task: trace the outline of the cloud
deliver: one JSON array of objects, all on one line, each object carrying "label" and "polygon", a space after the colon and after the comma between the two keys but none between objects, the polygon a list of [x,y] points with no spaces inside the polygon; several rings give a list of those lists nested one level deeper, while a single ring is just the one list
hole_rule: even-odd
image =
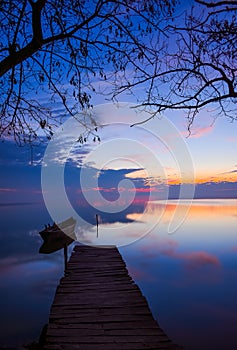
[{"label": "cloud", "polygon": [[169,238],[161,240],[153,241],[148,245],[145,245],[140,248],[146,256],[150,258],[153,258],[157,256],[161,255],[169,257],[173,259],[178,259],[184,262],[187,268],[192,269],[197,269],[209,265],[219,266],[220,262],[218,258],[214,255],[205,251],[181,252],[178,251],[178,242],[172,239]]},{"label": "cloud", "polygon": [[137,268],[133,266],[128,265],[127,267],[129,272],[129,273],[134,280],[153,281],[154,281],[154,277],[153,275],[146,272],[141,269]]},{"label": "cloud", "polygon": [[185,137],[192,138],[199,138],[210,133],[213,129],[213,125],[208,125],[210,126],[198,127],[192,127],[191,131],[191,135],[187,134],[187,131],[182,132],[182,133]]},{"label": "cloud", "polygon": [[32,165],[39,165],[43,156],[45,150],[46,144],[41,144],[37,146],[33,147],[33,149],[32,154],[30,148],[28,144],[25,145],[21,147],[20,147],[13,141],[14,140],[10,141],[9,140],[2,143],[1,144],[1,153],[0,166],[4,167],[9,166],[13,167],[20,166],[27,166],[31,165],[31,161],[31,157],[33,157],[33,163]]},{"label": "cloud", "polygon": [[146,193],[155,192],[159,192],[159,190],[155,188],[145,187],[141,188],[129,189],[128,191],[132,192],[141,193]]},{"label": "cloud", "polygon": [[[237,173],[237,169],[235,169],[233,170],[231,170],[220,173],[220,175],[230,174],[235,173]],[[237,165],[234,165],[235,168],[237,167]]]},{"label": "cloud", "polygon": [[20,189],[13,188],[0,188],[0,192],[16,192]]},{"label": "cloud", "polygon": [[194,269],[198,268],[202,266],[211,265],[216,265],[216,266],[220,265],[219,259],[214,255],[211,254],[204,251],[195,251],[197,252],[183,253],[177,253],[176,252],[175,257],[185,260],[187,262],[187,266],[190,268]]},{"label": "cloud", "polygon": [[227,141],[233,143],[231,142],[236,143],[237,141],[237,137],[232,136],[228,136],[230,137],[227,137],[226,141],[227,139]]}]

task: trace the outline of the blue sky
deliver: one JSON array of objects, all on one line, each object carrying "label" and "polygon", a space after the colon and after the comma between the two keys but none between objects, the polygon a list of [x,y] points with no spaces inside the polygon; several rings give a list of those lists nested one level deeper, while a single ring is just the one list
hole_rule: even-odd
[{"label": "blue sky", "polygon": [[[105,115],[104,120],[111,120],[111,124],[98,128],[97,134],[102,138],[100,142],[91,140],[83,146],[76,142],[69,144],[69,153],[64,153],[67,143],[67,136],[61,134],[61,141],[65,140],[53,155],[56,163],[65,163],[65,186],[71,201],[84,201],[80,180],[80,169],[82,164],[87,168],[91,179],[96,178],[90,189],[92,193],[99,191],[106,200],[115,201],[119,198],[118,188],[120,181],[131,180],[131,193],[136,186],[136,201],[141,200],[147,201],[150,194],[153,200],[161,199],[168,194],[170,198],[177,198],[179,194],[179,183],[186,179],[181,177],[183,164],[176,164],[183,161],[176,149],[172,149],[173,141],[167,146],[157,137],[146,130],[146,124],[131,129],[129,123],[133,118],[120,110],[114,120],[110,114],[117,111],[116,107],[104,104],[98,107],[97,111],[100,120],[101,114]],[[177,138],[181,138],[185,148],[189,152],[192,162],[196,198],[237,198],[237,164],[235,144],[237,140],[237,125],[224,118],[217,119],[214,123],[210,114],[198,116],[192,128],[192,134],[188,136],[185,120],[185,116],[172,114],[167,117],[172,121],[177,129]],[[41,164],[47,144],[41,145],[33,149],[33,165],[30,164],[31,156],[30,146],[19,147],[9,140],[0,144],[1,159],[0,202],[25,202],[42,200],[41,187]],[[154,120],[154,127],[159,124],[159,120]],[[119,116],[120,123],[114,123]]]}]

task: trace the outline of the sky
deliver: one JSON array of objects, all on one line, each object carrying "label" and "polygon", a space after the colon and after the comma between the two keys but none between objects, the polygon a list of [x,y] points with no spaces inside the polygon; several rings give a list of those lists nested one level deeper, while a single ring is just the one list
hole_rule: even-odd
[{"label": "sky", "polygon": [[[186,129],[185,131],[185,123],[182,123],[182,117],[177,120],[179,129],[184,137],[186,137],[186,141],[194,162],[195,168],[196,183],[219,181],[225,181],[234,182],[237,178],[237,169],[235,149],[235,145],[237,141],[237,124],[224,117],[213,120],[211,114],[207,111],[197,117],[191,130],[191,134],[189,137]],[[173,116],[171,120],[175,120]]]},{"label": "sky", "polygon": [[[235,145],[237,141],[237,123],[231,122],[225,118],[220,118],[214,121],[208,112],[197,117],[191,131],[191,135],[188,134],[185,116],[172,113],[147,123],[130,127],[134,120],[144,120],[144,113],[137,114],[130,103],[125,103],[120,105],[104,104],[96,106],[93,111],[93,118],[97,117],[98,129],[96,133],[100,137],[100,141],[93,142],[93,136],[84,146],[76,141],[81,132],[81,126],[73,120],[71,125],[64,125],[49,144],[43,144],[33,149],[33,164],[31,164],[31,151],[29,146],[19,147],[9,140],[0,144],[1,159],[0,164],[1,173],[0,184],[0,203],[42,201],[41,176],[45,177],[46,188],[51,186],[50,193],[58,192],[57,186],[62,186],[55,180],[59,175],[58,171],[63,171],[63,184],[70,201],[90,204],[106,211],[112,202],[122,209],[128,204],[151,200],[163,200],[169,198],[205,198],[237,198],[237,162]],[[180,196],[180,183],[184,188],[184,194]],[[50,173],[50,169],[57,169],[55,175]],[[194,184],[194,188],[189,185]]]},{"label": "sky", "polygon": [[[126,95],[122,96],[120,104],[107,103],[104,96],[93,96],[94,108],[91,114],[98,127],[96,133],[91,117],[86,119],[87,125],[100,140],[93,141],[93,134],[85,145],[78,144],[77,139],[85,130],[80,123],[63,124],[46,149],[47,143],[41,145],[33,149],[33,163],[31,164],[31,151],[29,145],[19,148],[10,139],[0,144],[0,203],[21,202],[43,200],[42,195],[41,181],[53,191],[56,185],[65,187],[68,195],[74,201],[87,201],[93,206],[95,202],[108,206],[114,201],[114,205],[123,206],[123,200],[129,202],[141,200],[162,200],[168,198],[237,198],[237,161],[236,157],[237,123],[225,117],[214,118],[215,113],[211,110],[212,105],[197,114],[189,135],[186,114],[182,111],[169,111],[146,123],[136,124],[150,117],[144,112],[134,110],[133,97]],[[59,114],[62,106],[55,103],[54,112]],[[78,114],[79,121],[83,121],[84,115]],[[46,170],[55,166],[55,173]],[[106,87],[106,82],[98,82],[102,87]],[[64,177],[61,183],[54,177]],[[184,1],[178,9],[183,11]],[[42,174],[46,175],[46,180],[41,180]],[[193,1],[189,1],[185,6],[190,6]]]}]

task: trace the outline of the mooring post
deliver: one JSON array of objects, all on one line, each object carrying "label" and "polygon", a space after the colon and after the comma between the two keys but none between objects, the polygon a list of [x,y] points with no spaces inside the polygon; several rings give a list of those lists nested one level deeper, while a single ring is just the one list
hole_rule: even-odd
[{"label": "mooring post", "polygon": [[98,218],[98,214],[96,214],[96,218],[97,232],[97,239],[98,237],[98,223],[99,225]]},{"label": "mooring post", "polygon": [[67,249],[67,244],[64,244],[64,273],[66,273],[67,265],[68,258]]}]

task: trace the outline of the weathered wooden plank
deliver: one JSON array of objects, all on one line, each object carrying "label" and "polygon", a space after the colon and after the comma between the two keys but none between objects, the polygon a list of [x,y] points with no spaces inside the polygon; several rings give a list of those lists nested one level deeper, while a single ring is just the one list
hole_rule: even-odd
[{"label": "weathered wooden plank", "polygon": [[[98,297],[96,301],[95,302],[94,296],[91,292],[86,295],[82,295],[82,292],[79,296],[74,293],[75,294],[65,293],[58,293],[56,298],[55,296],[55,301],[59,303],[64,303],[64,301],[67,303],[71,302],[77,304],[82,302],[86,304],[90,303],[93,305],[97,305],[100,303],[104,303],[108,305],[116,303],[119,301],[114,299],[119,297],[121,298],[120,303],[124,301],[125,302],[129,302],[133,303],[137,301],[138,302],[141,300],[137,294],[130,291],[124,291],[129,294],[125,296],[121,296],[122,292],[118,293],[114,292],[114,293],[111,292],[107,294],[107,298],[105,292],[101,293]],[[106,299],[109,297],[114,298],[113,300]]]},{"label": "weathered wooden plank", "polygon": [[[89,316],[87,317],[71,317],[71,319],[69,319],[63,316],[64,317],[51,317],[50,315],[50,321],[59,324],[64,324],[71,323],[69,324],[76,323],[91,323],[89,324],[98,323],[121,322],[125,321],[136,322],[136,321],[138,317],[137,315],[112,315],[106,316],[100,315],[95,318],[94,319]],[[148,316],[150,315],[139,315],[139,317],[142,321],[149,322],[150,317]]]},{"label": "weathered wooden plank", "polygon": [[[115,336],[140,336],[144,333],[139,329],[113,329],[105,330],[101,328],[94,328],[96,329],[90,328],[85,328],[83,331],[83,336]],[[61,336],[74,337],[78,337],[78,330],[74,328],[67,329],[63,328],[65,329],[49,328],[47,334],[49,336],[56,336],[63,337]],[[146,335],[153,336],[157,337],[157,333],[164,337],[163,331],[161,329],[160,332],[153,328],[149,328],[147,329],[146,330]]]},{"label": "weathered wooden plank", "polygon": [[54,343],[59,342],[60,344],[67,343],[70,338],[70,343],[84,344],[89,343],[103,344],[110,343],[127,343],[125,344],[132,343],[165,343],[169,342],[167,338],[164,334],[159,334],[159,341],[157,335],[143,335],[145,334],[139,335],[125,335],[121,336],[121,335],[116,336],[104,335],[94,336],[92,335],[88,336],[82,335],[78,336],[78,333],[76,336],[70,335],[63,336],[58,333],[56,336],[52,336],[47,334],[46,341]]},{"label": "weathered wooden plank", "polygon": [[146,300],[138,287],[129,275],[125,264],[117,248],[101,248],[82,246],[76,246],[68,263],[65,277],[61,278],[50,312],[49,321],[45,339],[44,350],[71,350],[75,349],[90,350],[137,350],[148,349],[165,350],[178,349],[172,343],[154,319],[151,313]]},{"label": "weathered wooden plank", "polygon": [[150,344],[142,343],[131,343],[127,344],[123,343],[119,343],[99,344],[94,343],[88,344],[81,344],[66,343],[58,345],[53,344],[49,344],[48,343],[44,350],[105,350],[107,346],[108,350],[142,350],[146,349],[153,350],[175,350],[179,349],[178,347],[172,344],[168,343],[159,343],[161,344],[153,343],[148,343]]},{"label": "weathered wooden plank", "polygon": [[136,323],[132,322],[126,322],[126,321],[122,323],[121,322],[107,323],[89,324],[83,323],[75,324],[71,324],[69,323],[64,325],[60,325],[53,323],[48,324],[48,329],[54,328],[59,329],[71,329],[75,328],[82,329],[97,329],[112,330],[116,330],[137,329],[141,330],[145,328],[146,329],[158,329],[157,324],[155,320],[150,321],[149,323],[145,321],[145,322],[138,319]]},{"label": "weathered wooden plank", "polygon": [[[68,317],[80,314],[80,317],[84,315],[86,316],[91,315],[91,316],[96,315],[110,315],[111,313],[111,308],[108,309],[104,308],[98,309],[100,308],[86,309],[81,309],[79,310],[72,307],[73,308],[67,309],[63,309],[59,310],[58,308],[56,309],[51,309],[51,313],[49,314],[53,317],[54,316],[58,316],[63,315],[64,317]],[[125,308],[118,308],[114,307],[112,311],[118,315],[128,315],[126,314],[141,315],[150,314],[150,312],[147,307],[134,308],[132,311],[129,307]]]},{"label": "weathered wooden plank", "polygon": [[[75,305],[75,307],[78,306],[92,307],[93,307],[99,304],[96,304],[89,301],[82,302],[84,301],[79,302],[65,301],[54,301],[54,304],[58,306],[66,306]],[[106,307],[111,306],[118,307],[121,305],[121,301],[115,300],[113,301],[106,301],[100,302],[100,307]],[[136,307],[143,306],[147,306],[147,304],[140,301],[136,301],[132,300],[133,301],[127,301],[126,303],[122,301],[124,305],[129,307],[131,305],[138,306]]]},{"label": "weathered wooden plank", "polygon": [[115,290],[119,291],[126,290],[139,290],[137,286],[138,285],[126,283],[113,285],[97,283],[91,284],[81,283],[80,285],[76,284],[65,285],[61,285],[57,288],[57,292],[66,291],[64,292],[70,291],[71,293],[72,287],[74,291],[87,291],[94,290],[96,287],[98,292],[100,292],[104,290],[108,290],[108,287],[111,291]]},{"label": "weathered wooden plank", "polygon": [[[69,298],[71,296],[72,299],[75,299],[75,297],[78,301],[78,292],[83,292],[83,290],[78,288],[78,291],[73,290],[73,294],[71,291],[71,293],[67,290],[62,289],[58,290],[57,294],[59,299],[65,298]],[[117,298],[121,297],[121,291],[111,290],[105,291],[107,290],[101,290],[98,294],[98,298]],[[131,297],[134,298],[139,298],[140,296],[139,292],[135,289],[127,289],[126,292],[126,299]],[[95,295],[95,294],[92,289],[89,289],[87,293],[87,299],[89,299],[91,297],[93,299]]]}]

